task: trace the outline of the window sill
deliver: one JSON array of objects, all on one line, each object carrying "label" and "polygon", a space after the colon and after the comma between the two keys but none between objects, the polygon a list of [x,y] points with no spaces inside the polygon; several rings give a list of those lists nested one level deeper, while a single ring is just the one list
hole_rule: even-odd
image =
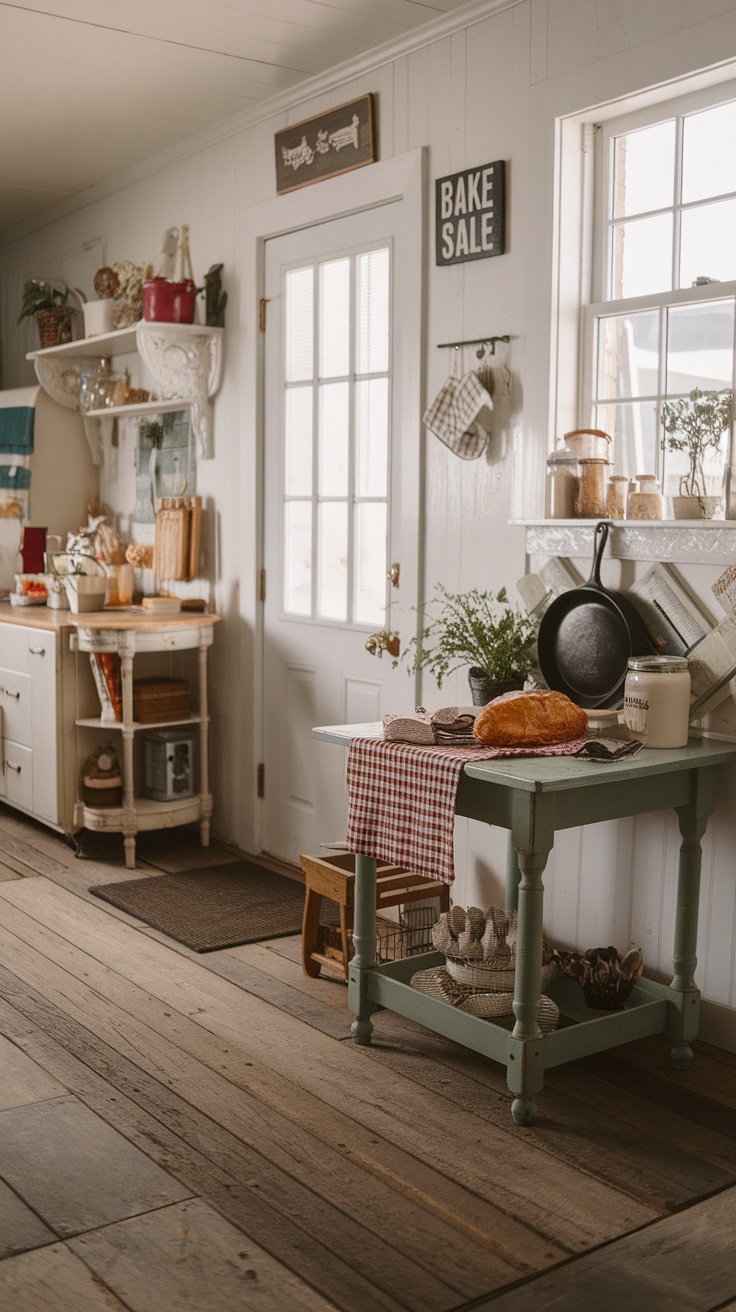
[{"label": "window sill", "polygon": [[[616,559],[640,561],[658,560],[674,563],[728,565],[736,561],[736,520],[662,520],[658,521],[608,521],[610,525],[607,554]],[[595,520],[520,520],[512,522],[525,528],[527,554],[555,556],[592,558]]]}]

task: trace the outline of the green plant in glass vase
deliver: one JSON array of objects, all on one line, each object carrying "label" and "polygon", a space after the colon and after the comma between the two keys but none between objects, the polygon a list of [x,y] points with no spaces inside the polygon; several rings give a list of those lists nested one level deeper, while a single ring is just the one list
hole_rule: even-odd
[{"label": "green plant in glass vase", "polygon": [[533,622],[519,610],[509,605],[507,591],[503,587],[496,595],[476,589],[453,595],[443,585],[438,584],[433,598],[418,609],[422,619],[429,621],[410,642],[400,659],[409,659],[409,673],[424,669],[431,671],[440,689],[445,678],[457,669],[467,665],[474,704],[482,705],[504,691],[522,687],[531,667],[535,628]]},{"label": "green plant in glass vase", "polygon": [[679,496],[673,498],[674,518],[712,518],[721,504],[721,497],[707,494],[705,463],[709,452],[715,453],[720,449],[723,436],[731,427],[733,410],[733,394],[731,390],[707,391],[696,388],[690,392],[688,397],[665,402],[662,408],[661,422],[663,431],[662,444],[664,449],[673,452],[684,452],[688,460],[688,471],[680,477]]}]

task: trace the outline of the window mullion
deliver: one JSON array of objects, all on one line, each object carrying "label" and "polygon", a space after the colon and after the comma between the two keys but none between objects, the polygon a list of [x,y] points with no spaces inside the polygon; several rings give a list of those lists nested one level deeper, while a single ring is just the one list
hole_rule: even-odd
[{"label": "window mullion", "polygon": [[682,215],[682,186],[683,164],[684,134],[684,116],[679,115],[676,120],[675,155],[673,209],[672,287],[674,291],[680,284],[681,233]]},{"label": "window mullion", "polygon": [[349,320],[350,330],[348,420],[349,429],[348,438],[347,535],[348,560],[347,581],[347,618],[349,623],[355,623],[355,575],[357,564],[357,557],[355,537],[356,453],[356,419],[355,415],[356,399],[355,373],[357,362],[357,317],[358,311],[357,288],[357,258],[353,255],[350,259],[350,270],[349,299],[350,309]]}]

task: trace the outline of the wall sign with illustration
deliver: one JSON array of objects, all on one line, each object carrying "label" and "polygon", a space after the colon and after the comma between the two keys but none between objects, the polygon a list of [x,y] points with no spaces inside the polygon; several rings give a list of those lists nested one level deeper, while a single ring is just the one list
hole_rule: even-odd
[{"label": "wall sign with illustration", "polygon": [[462,171],[436,180],[436,263],[441,266],[486,258],[505,253],[505,162],[500,160],[495,162]]},{"label": "wall sign with illustration", "polygon": [[374,162],[377,158],[373,120],[373,95],[367,95],[275,133],[276,174],[276,190],[279,195]]}]

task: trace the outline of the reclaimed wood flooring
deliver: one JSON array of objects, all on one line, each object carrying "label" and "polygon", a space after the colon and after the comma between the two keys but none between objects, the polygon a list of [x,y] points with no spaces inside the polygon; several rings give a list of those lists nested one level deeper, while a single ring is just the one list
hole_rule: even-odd
[{"label": "reclaimed wood flooring", "polygon": [[[646,1040],[549,1072],[535,1128],[514,1125],[503,1069],[393,1014],[376,1015],[374,1045],[359,1049],[350,1041],[345,985],[336,978],[305,978],[296,937],[199,956],[88,894],[90,885],[123,879],[122,844],[90,840],[80,860],[60,837],[0,805],[0,1308],[21,1312],[226,1312],[250,1308],[273,1312],[459,1312],[473,1308],[523,1312],[571,1309],[589,1300],[597,1312],[713,1312],[736,1302],[736,1056],[699,1044],[696,1062],[686,1074],[671,1070],[665,1040]],[[235,860],[239,854],[217,846],[203,853],[193,832],[141,836],[137,876]]]}]

